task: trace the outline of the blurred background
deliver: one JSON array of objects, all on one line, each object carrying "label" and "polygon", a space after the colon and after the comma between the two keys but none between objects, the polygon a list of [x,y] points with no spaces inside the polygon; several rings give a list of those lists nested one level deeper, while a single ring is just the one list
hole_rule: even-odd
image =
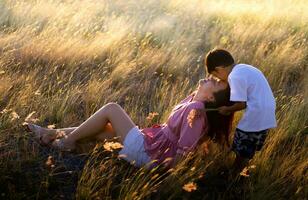
[{"label": "blurred background", "polygon": [[[261,69],[269,81],[277,102],[277,113],[278,127],[270,132],[264,149],[256,155],[252,162],[256,166],[255,173],[249,179],[249,184],[238,193],[232,188],[227,191],[211,191],[197,193],[199,199],[206,197],[226,199],[229,194],[241,194],[244,199],[305,199],[307,195],[307,136],[308,116],[307,94],[308,84],[307,75],[308,55],[308,4],[306,0],[257,0],[253,1],[237,0],[232,1],[222,0],[125,0],[95,0],[91,1],[71,0],[0,0],[0,182],[7,186],[1,191],[2,197],[11,198],[40,197],[43,189],[48,196],[48,184],[42,184],[50,176],[46,172],[40,177],[26,177],[23,167],[27,163],[42,162],[47,157],[42,157],[32,144],[28,144],[28,135],[24,133],[20,126],[27,116],[35,111],[36,123],[44,126],[53,125],[57,128],[78,125],[107,102],[117,102],[124,108],[138,125],[142,127],[150,124],[146,119],[150,112],[158,112],[156,122],[164,122],[168,116],[169,112],[176,103],[195,89],[199,79],[205,77],[204,56],[211,49],[215,47],[225,48],[231,52],[238,63],[248,63]],[[16,183],[17,179],[25,179],[32,189],[26,188],[20,189]],[[215,147],[207,162],[211,162],[220,156],[219,147]],[[91,191],[85,197],[103,196],[104,191]],[[183,196],[183,190],[174,187],[174,198]],[[213,165],[227,165],[231,160],[223,159]],[[140,193],[139,189],[126,189],[127,194]],[[146,198],[152,194],[145,193],[140,199]],[[235,124],[238,119],[241,113],[236,113]],[[187,173],[186,181],[193,176]],[[16,172],[24,175],[15,177]],[[133,200],[136,196],[127,196]],[[92,184],[98,180],[91,179]]]}]

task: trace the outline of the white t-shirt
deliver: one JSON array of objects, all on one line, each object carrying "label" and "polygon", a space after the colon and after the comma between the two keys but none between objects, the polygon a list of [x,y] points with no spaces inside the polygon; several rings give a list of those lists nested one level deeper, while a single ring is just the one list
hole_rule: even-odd
[{"label": "white t-shirt", "polygon": [[262,72],[258,69],[250,65],[244,64],[236,64],[227,78],[230,86],[231,92],[230,100],[233,101],[246,102],[247,106],[244,114],[239,123],[237,127],[238,128],[244,131],[251,132],[259,131],[267,129],[276,127],[275,108],[276,108],[275,99],[272,92],[270,87],[265,77]]}]

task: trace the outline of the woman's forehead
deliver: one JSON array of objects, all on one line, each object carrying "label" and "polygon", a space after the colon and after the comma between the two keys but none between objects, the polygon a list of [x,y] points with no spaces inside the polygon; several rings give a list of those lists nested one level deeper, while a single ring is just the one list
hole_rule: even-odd
[{"label": "woman's forehead", "polygon": [[224,89],[226,88],[228,84],[225,82],[218,79],[211,78],[209,79],[202,79],[206,82],[204,83],[211,84],[215,87],[221,88]]},{"label": "woman's forehead", "polygon": [[227,87],[228,84],[226,82],[219,80],[211,80],[212,82],[216,87],[223,88],[223,89]]},{"label": "woman's forehead", "polygon": [[212,79],[214,78],[207,80],[212,83],[217,84],[219,81],[216,79]]}]

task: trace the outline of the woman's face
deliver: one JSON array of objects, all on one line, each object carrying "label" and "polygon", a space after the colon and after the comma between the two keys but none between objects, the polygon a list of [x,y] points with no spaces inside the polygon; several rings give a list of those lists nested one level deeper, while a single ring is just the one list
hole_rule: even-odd
[{"label": "woman's face", "polygon": [[195,99],[202,101],[215,101],[214,94],[214,93],[227,88],[227,83],[222,81],[220,81],[213,79],[203,79],[199,80],[199,85],[197,89],[197,93],[195,95]]}]

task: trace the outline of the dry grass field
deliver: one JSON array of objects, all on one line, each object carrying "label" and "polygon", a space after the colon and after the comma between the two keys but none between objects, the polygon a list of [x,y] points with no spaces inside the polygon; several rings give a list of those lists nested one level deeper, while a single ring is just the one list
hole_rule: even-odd
[{"label": "dry grass field", "polygon": [[[125,0],[94,0],[90,1],[72,0],[0,0],[0,199],[191,199],[306,199],[308,195],[307,181],[308,155],[307,141],[308,125],[308,68],[308,4],[306,0],[257,0],[253,1],[239,0],[230,1],[226,0]],[[278,127],[270,132],[263,150],[250,161],[251,176],[235,180],[226,179],[222,171],[231,166],[234,155],[213,143],[209,155],[205,157],[196,152],[174,169],[168,171],[137,169],[117,159],[115,153],[106,151],[100,143],[90,154],[68,155],[39,146],[30,134],[25,132],[21,126],[27,117],[42,126],[59,127],[76,126],[107,102],[119,102],[139,126],[144,127],[150,123],[146,118],[150,112],[158,112],[155,122],[164,122],[172,106],[195,89],[199,79],[206,75],[203,62],[205,53],[215,47],[222,47],[232,52],[237,62],[255,65],[262,70],[268,79],[276,98]],[[241,113],[237,113],[235,122],[239,119]]]}]

